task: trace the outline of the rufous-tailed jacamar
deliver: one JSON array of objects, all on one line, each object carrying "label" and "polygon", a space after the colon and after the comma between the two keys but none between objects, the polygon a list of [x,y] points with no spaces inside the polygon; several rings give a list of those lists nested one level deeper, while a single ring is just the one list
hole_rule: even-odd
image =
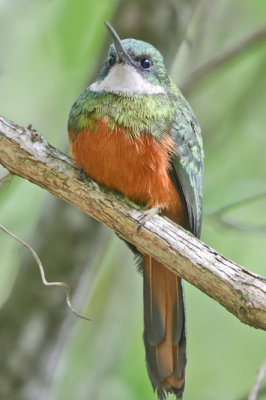
[{"label": "rufous-tailed jacamar", "polygon": [[[106,22],[113,41],[103,68],[96,80],[78,97],[71,110],[68,126],[71,152],[76,164],[98,183],[122,193],[133,201],[149,209],[158,208],[161,213],[199,237],[201,232],[203,171],[203,151],[200,127],[190,107],[167,73],[163,58],[159,51],[148,43],[133,39],[126,39],[121,41],[114,29]],[[148,373],[153,387],[156,391],[160,400],[165,399],[167,393],[173,393],[180,399],[184,391],[186,358],[186,329],[182,280],[149,255],[138,253],[135,248],[143,272],[144,290],[144,340]]]}]

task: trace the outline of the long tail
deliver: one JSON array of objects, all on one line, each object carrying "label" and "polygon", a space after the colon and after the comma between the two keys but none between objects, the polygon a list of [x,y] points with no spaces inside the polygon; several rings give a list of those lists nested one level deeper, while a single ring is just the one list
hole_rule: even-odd
[{"label": "long tail", "polygon": [[181,279],[175,275],[161,264],[149,256],[144,256],[144,341],[146,353],[146,360],[149,376],[154,389],[157,393],[160,400],[166,399],[167,392],[173,393],[181,400],[184,391],[186,358],[186,335],[184,303],[182,285]]}]

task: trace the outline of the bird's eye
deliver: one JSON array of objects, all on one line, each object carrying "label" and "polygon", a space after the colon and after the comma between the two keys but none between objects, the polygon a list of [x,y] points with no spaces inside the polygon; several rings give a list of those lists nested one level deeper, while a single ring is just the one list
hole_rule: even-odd
[{"label": "bird's eye", "polygon": [[116,59],[114,55],[110,55],[108,59],[108,63],[111,68],[115,63],[116,61]]},{"label": "bird's eye", "polygon": [[143,58],[140,63],[142,68],[145,69],[149,69],[151,66],[151,61],[147,58]]}]

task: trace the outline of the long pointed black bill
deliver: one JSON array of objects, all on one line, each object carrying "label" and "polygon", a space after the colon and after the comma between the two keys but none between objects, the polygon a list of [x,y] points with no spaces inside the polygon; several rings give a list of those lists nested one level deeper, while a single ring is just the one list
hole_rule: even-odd
[{"label": "long pointed black bill", "polygon": [[130,57],[128,53],[125,51],[123,47],[120,39],[118,35],[112,26],[106,21],[105,20],[105,24],[110,33],[111,36],[115,47],[118,54],[120,60],[127,64],[135,66],[133,61]]}]

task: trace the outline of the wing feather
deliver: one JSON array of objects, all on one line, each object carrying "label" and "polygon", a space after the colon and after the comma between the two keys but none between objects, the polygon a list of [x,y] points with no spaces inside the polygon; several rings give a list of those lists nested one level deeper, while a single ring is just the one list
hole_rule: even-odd
[{"label": "wing feather", "polygon": [[182,95],[180,95],[174,122],[171,131],[171,135],[176,146],[176,151],[171,160],[170,176],[177,189],[181,196],[184,205],[187,211],[188,223],[187,229],[191,231],[195,236],[199,237],[201,231],[202,209],[203,174],[203,159],[204,159],[201,133],[199,125],[189,105]]}]

